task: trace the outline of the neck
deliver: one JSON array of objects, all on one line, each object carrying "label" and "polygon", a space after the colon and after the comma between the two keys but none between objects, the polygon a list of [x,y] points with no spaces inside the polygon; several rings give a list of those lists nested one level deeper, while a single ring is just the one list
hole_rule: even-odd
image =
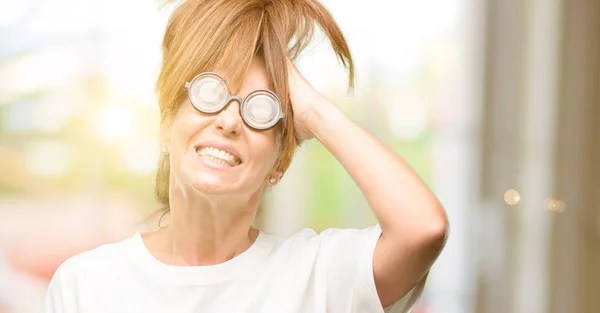
[{"label": "neck", "polygon": [[255,240],[259,231],[251,227],[257,212],[261,192],[262,188],[249,197],[242,198],[230,196],[217,196],[199,195],[193,191],[194,197],[179,190],[172,190],[170,197],[171,216],[169,225],[165,227],[161,247],[166,256],[166,263],[174,265],[211,265],[224,262],[247,250]]}]

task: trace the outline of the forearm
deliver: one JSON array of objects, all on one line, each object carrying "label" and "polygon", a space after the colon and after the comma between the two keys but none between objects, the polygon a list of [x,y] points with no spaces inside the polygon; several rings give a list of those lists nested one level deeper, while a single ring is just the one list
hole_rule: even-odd
[{"label": "forearm", "polygon": [[384,234],[390,233],[409,237],[414,234],[445,231],[447,222],[445,212],[439,201],[404,160],[392,150],[351,120],[331,102],[325,102],[314,106],[306,118],[309,128],[315,136],[336,158],[344,167],[359,187],[365,196],[379,222]]}]

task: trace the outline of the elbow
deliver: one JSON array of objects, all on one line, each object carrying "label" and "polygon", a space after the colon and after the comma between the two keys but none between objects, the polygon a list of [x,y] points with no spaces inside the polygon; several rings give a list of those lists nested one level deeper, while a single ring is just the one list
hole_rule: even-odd
[{"label": "elbow", "polygon": [[449,222],[445,210],[439,202],[432,206],[431,206],[429,210],[422,210],[429,213],[419,219],[419,222],[413,223],[412,231],[414,235],[415,241],[414,243],[420,246],[438,247],[441,249],[445,244],[448,239],[449,229]]},{"label": "elbow", "polygon": [[401,215],[397,215],[392,219],[380,221],[384,233],[388,233],[391,236],[397,238],[398,242],[403,242],[412,246],[419,247],[443,247],[448,239],[449,231],[449,222],[445,211],[442,205],[436,201],[427,205],[420,205],[418,210],[412,210],[411,216]]},{"label": "elbow", "polygon": [[395,232],[390,231],[386,233],[385,229],[383,232],[391,241],[395,241],[399,249],[408,249],[417,255],[421,255],[426,260],[435,260],[440,254],[446,245],[449,234],[449,222],[444,213],[441,217],[432,217],[418,221],[412,220],[412,222],[404,225],[399,229],[403,230]]},{"label": "elbow", "polygon": [[445,245],[448,239],[449,231],[449,222],[445,217],[444,220],[437,223],[433,224],[429,232],[428,236],[435,246],[439,246],[441,248]]},{"label": "elbow", "polygon": [[444,210],[441,206],[436,212],[441,212],[436,217],[431,219],[424,227],[423,236],[427,242],[433,246],[441,248],[440,250],[444,247],[448,239],[449,233],[449,222]]}]

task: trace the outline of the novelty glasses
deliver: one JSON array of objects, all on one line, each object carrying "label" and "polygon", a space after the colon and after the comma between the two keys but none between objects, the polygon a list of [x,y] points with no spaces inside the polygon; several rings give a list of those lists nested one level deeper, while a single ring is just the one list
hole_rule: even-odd
[{"label": "novelty glasses", "polygon": [[236,96],[232,96],[226,81],[215,73],[209,72],[198,74],[189,82],[185,82],[185,88],[188,89],[188,96],[193,106],[198,110],[204,113],[212,114],[217,113],[224,109],[233,99],[240,103],[240,114],[245,124],[256,130],[266,130],[276,125],[285,115],[282,111],[281,103],[278,97],[274,92],[264,89],[255,90],[251,92],[243,98]]}]

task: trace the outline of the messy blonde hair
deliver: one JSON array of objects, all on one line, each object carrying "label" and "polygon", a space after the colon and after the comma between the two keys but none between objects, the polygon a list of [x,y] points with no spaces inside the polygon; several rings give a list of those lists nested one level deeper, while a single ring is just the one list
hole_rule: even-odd
[{"label": "messy blonde hair", "polygon": [[[280,126],[281,150],[276,169],[283,174],[290,165],[295,149],[299,143],[293,128],[293,114],[289,97],[286,57],[294,61],[312,40],[315,28],[318,24],[328,38],[336,55],[349,72],[349,86],[353,86],[354,70],[351,55],[343,34],[326,8],[316,0],[187,0],[177,7],[171,16],[164,35],[162,68],[156,86],[159,97],[161,123],[169,123],[181,104],[188,98],[183,84],[198,74],[216,69],[224,69],[227,74],[225,78],[233,86],[239,86],[254,57],[259,55],[264,61],[270,87],[281,99],[285,117]],[[161,155],[156,180],[156,198],[163,206],[165,213],[169,211],[169,183],[170,169],[168,156]]]}]

